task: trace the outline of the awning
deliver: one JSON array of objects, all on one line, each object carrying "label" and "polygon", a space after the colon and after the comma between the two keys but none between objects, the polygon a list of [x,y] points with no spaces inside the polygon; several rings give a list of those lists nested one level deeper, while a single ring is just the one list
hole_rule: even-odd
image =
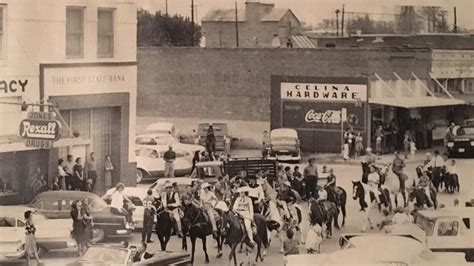
[{"label": "awning", "polygon": [[[4,139],[0,139],[0,153],[13,152],[27,151],[32,150],[36,150],[36,148],[27,147],[24,140],[17,137],[13,137],[9,136],[9,137]],[[84,139],[80,137],[76,138],[65,137],[60,139],[53,144],[54,149],[55,148],[71,146],[84,145],[90,144],[90,139]]]},{"label": "awning", "polygon": [[447,98],[435,97],[427,96],[425,97],[394,97],[374,98],[370,98],[369,101],[370,104],[376,104],[390,106],[406,108],[434,107],[441,106],[464,105],[465,100]]}]

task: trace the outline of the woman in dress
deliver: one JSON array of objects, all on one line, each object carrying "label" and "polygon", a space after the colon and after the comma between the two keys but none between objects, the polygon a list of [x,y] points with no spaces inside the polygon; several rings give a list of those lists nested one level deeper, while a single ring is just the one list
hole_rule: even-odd
[{"label": "woman in dress", "polygon": [[363,143],[363,137],[362,137],[360,132],[358,132],[355,138],[355,144],[356,158],[359,158],[364,148]]},{"label": "woman in dress", "polygon": [[25,245],[26,255],[27,265],[30,265],[30,256],[33,254],[39,265],[41,262],[38,255],[35,237],[36,228],[35,227],[32,220],[32,211],[29,210],[24,213],[25,221]]},{"label": "woman in dress", "polygon": [[93,219],[90,213],[89,199],[88,198],[84,198],[82,202],[81,216],[83,217],[83,221],[85,228],[85,237],[86,245],[89,245],[92,238],[92,233]]},{"label": "woman in dress", "polygon": [[82,202],[77,200],[72,203],[71,208],[71,217],[73,221],[73,229],[72,234],[75,240],[76,240],[79,256],[83,255],[87,248],[87,239],[84,221],[84,219],[82,215],[83,211],[82,210]]},{"label": "woman in dress", "polygon": [[84,177],[84,170],[82,164],[82,158],[78,157],[75,161],[76,163],[73,168],[73,172],[74,178],[73,177],[74,183],[73,182],[74,185],[73,190],[81,190],[85,191],[86,187],[86,181]]},{"label": "woman in dress", "polygon": [[112,172],[114,168],[112,163],[111,156],[106,154],[104,166],[105,168],[104,176],[105,180],[105,186],[106,190],[110,189],[112,186]]}]

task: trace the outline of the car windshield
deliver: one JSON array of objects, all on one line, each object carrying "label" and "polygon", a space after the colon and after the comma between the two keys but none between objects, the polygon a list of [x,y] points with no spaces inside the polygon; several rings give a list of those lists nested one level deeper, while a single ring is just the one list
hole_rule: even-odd
[{"label": "car windshield", "polygon": [[433,234],[434,226],[434,222],[423,216],[419,215],[418,217],[417,215],[416,222],[417,226],[421,228],[428,236],[431,236]]},{"label": "car windshield", "polygon": [[170,134],[171,134],[171,131],[162,129],[150,129],[152,130],[147,130],[148,133],[163,134],[163,135]]},{"label": "car windshield", "polygon": [[15,220],[14,218],[6,217],[0,217],[0,227],[15,227]]},{"label": "car windshield", "polygon": [[[159,158],[160,156],[158,152],[154,149],[149,149],[143,148],[135,150],[136,156],[144,157],[155,158]],[[161,152],[160,153],[161,155]]]},{"label": "car windshield", "polygon": [[474,135],[474,127],[463,127],[465,128],[461,128],[458,132],[458,135],[462,136],[463,135]]},{"label": "car windshield", "polygon": [[294,142],[296,141],[295,138],[291,137],[272,137],[271,140],[274,141],[281,141],[290,142]]},{"label": "car windshield", "polygon": [[156,140],[155,142],[155,139],[151,137],[137,137],[135,143],[135,144],[142,145],[156,145],[158,144]]},{"label": "car windshield", "polygon": [[168,136],[164,136],[156,137],[156,143],[159,145],[164,145],[177,143],[177,140],[173,137],[170,135]]},{"label": "car windshield", "polygon": [[98,263],[117,264],[121,264],[126,265],[127,261],[128,250],[102,247],[91,247],[85,253],[80,260],[81,261],[89,263]]}]

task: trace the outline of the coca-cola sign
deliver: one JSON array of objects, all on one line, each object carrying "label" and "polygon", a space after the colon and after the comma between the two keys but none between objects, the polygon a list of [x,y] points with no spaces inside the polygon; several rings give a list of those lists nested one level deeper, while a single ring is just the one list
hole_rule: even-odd
[{"label": "coca-cola sign", "polygon": [[341,121],[341,110],[328,110],[324,112],[317,112],[313,109],[311,109],[306,113],[305,117],[305,121],[308,123],[313,123],[334,124],[339,124]]}]

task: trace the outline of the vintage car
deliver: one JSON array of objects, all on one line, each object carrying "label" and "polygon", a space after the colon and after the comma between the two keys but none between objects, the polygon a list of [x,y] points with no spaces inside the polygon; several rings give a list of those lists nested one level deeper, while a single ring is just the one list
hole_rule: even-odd
[{"label": "vintage car", "polygon": [[447,142],[447,149],[449,157],[464,155],[474,155],[474,126],[472,123],[471,125],[467,125],[459,129],[456,136],[451,140]]},{"label": "vintage car", "polygon": [[[24,212],[28,210],[36,211],[33,209],[22,206],[0,206],[0,263],[19,259],[25,255],[25,231]],[[33,217],[32,219],[37,229],[36,234],[36,241],[39,255],[41,256],[45,251],[74,247],[76,242],[70,237],[71,223],[61,223],[57,221],[48,219],[44,215],[37,213],[33,213]]]},{"label": "vintage car", "polygon": [[177,139],[179,139],[178,133],[173,123],[163,122],[157,122],[151,124],[146,127],[145,132],[146,133],[152,133],[156,135],[170,135],[176,138]]},{"label": "vintage car", "polygon": [[199,140],[198,139],[198,144],[202,146],[206,147],[207,132],[211,124],[214,131],[214,135],[216,140],[215,147],[216,151],[225,151],[226,138],[229,142],[232,138],[229,136],[227,124],[225,123],[200,123],[199,125],[198,123],[198,128],[197,132]]},{"label": "vintage car", "polygon": [[336,251],[332,253],[319,254],[290,255],[285,257],[284,265],[288,266],[292,265],[296,266],[311,265],[350,265],[356,263],[362,265],[459,265],[463,265],[467,263],[462,254],[445,252],[437,253],[432,252],[422,243],[414,239],[402,236],[380,235],[367,235],[365,236],[356,236],[349,239],[341,250]]},{"label": "vintage car", "polygon": [[407,235],[423,242],[434,252],[442,252],[446,251],[455,252],[459,252],[464,255],[467,261],[474,261],[474,230],[472,227],[474,223],[474,208],[470,207],[458,207],[456,208],[445,208],[438,210],[429,210],[419,211],[415,216],[415,220],[416,224],[400,225],[394,225],[387,228],[393,234]]},{"label": "vintage car", "polygon": [[270,134],[270,157],[275,158],[280,161],[295,161],[297,162],[301,160],[301,154],[300,143],[297,132],[296,130],[289,128],[281,128],[277,129],[273,129]]},{"label": "vintage car", "polygon": [[145,134],[136,135],[135,142],[136,145],[149,145],[153,146],[168,145],[172,145],[176,149],[185,150],[189,151],[193,153],[197,151],[201,152],[206,150],[203,146],[199,145],[187,144],[181,143],[174,137],[170,135],[159,135],[152,133]]},{"label": "vintage car", "polygon": [[[157,178],[164,176],[165,166],[165,162],[163,158],[165,152],[169,149],[168,145],[153,146],[137,145],[135,151],[137,163],[137,168],[136,179],[137,183],[140,183],[147,179]],[[189,151],[177,148],[173,148],[176,154],[176,159],[174,163],[175,176],[183,176],[191,174],[193,154]]]},{"label": "vintage car", "polygon": [[43,192],[36,196],[28,206],[35,209],[49,219],[61,219],[64,223],[72,224],[71,215],[71,204],[77,200],[82,200],[86,198],[89,200],[89,205],[94,224],[92,228],[92,242],[99,242],[105,238],[130,236],[131,230],[126,227],[125,217],[123,216],[112,213],[111,208],[100,197],[93,193],[78,191],[46,191],[48,192]]},{"label": "vintage car", "polygon": [[171,265],[189,265],[190,261],[190,256],[188,253],[180,252],[157,252],[150,258],[137,262],[133,262],[133,258],[137,251],[137,246],[121,247],[123,246],[103,246],[97,245],[91,247],[75,262],[67,264],[69,266],[94,265],[107,265],[128,266],[151,265],[158,265],[162,266]]}]

